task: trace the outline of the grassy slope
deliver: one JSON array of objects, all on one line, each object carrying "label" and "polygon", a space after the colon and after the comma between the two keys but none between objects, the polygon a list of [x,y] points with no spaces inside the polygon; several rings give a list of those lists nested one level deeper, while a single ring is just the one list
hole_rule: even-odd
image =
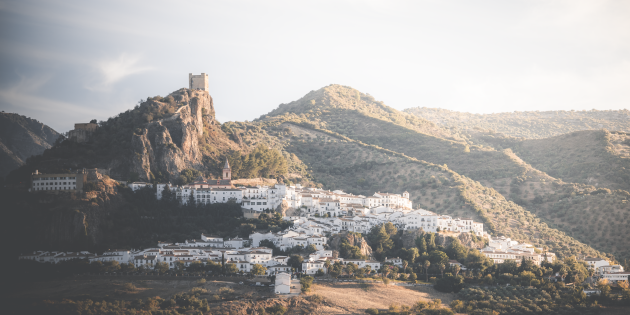
[{"label": "grassy slope", "polygon": [[468,133],[479,129],[490,130],[512,137],[521,137],[531,139],[540,139],[564,134],[575,131],[599,129],[605,128],[609,130],[630,131],[630,111],[626,110],[590,111],[568,111],[522,112],[487,114],[475,114],[451,111],[443,109],[417,107],[408,109],[404,111],[433,122],[440,126],[449,128],[453,127]]}]

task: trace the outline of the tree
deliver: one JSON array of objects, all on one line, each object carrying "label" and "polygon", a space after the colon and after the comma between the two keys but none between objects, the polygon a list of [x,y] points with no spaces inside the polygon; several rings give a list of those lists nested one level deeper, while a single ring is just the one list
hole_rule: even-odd
[{"label": "tree", "polygon": [[371,231],[369,237],[370,240],[376,250],[375,251],[377,258],[382,259],[394,246],[394,244],[390,237],[390,235],[385,227],[386,224],[379,226],[375,226]]},{"label": "tree", "polygon": [[291,255],[288,260],[288,265],[294,268],[298,271],[301,271],[302,269],[302,264],[304,260],[302,256],[298,255]]},{"label": "tree", "polygon": [[185,269],[185,263],[181,261],[177,260],[179,261],[174,262],[174,270],[178,272],[183,272]]},{"label": "tree", "polygon": [[303,276],[300,280],[301,287],[301,291],[304,293],[309,291],[313,282],[313,280],[314,278],[310,276]]},{"label": "tree", "polygon": [[438,269],[439,269],[441,273],[441,277],[443,278],[444,277],[443,273],[445,269],[445,265],[443,263],[439,263],[441,264],[438,264]]},{"label": "tree", "polygon": [[410,272],[409,279],[411,281],[416,281],[417,279],[417,274],[412,272],[411,274]]},{"label": "tree", "polygon": [[226,263],[225,266],[225,270],[227,274],[235,274],[239,272],[239,268],[237,267],[235,263]]},{"label": "tree", "polygon": [[396,227],[395,227],[393,223],[389,222],[388,222],[384,224],[384,227],[386,231],[390,237],[396,235],[398,231]]},{"label": "tree", "polygon": [[330,271],[331,264],[330,260],[327,259],[324,264],[325,267],[328,274]]},{"label": "tree", "polygon": [[523,271],[519,274],[519,278],[524,282],[525,282],[530,286],[533,279],[535,279],[535,276],[533,272],[529,271]]},{"label": "tree", "polygon": [[419,253],[424,253],[428,252],[427,247],[426,241],[424,237],[422,236],[420,236],[416,238],[415,242],[416,246],[418,249]]},{"label": "tree", "polygon": [[425,269],[426,280],[428,283],[428,268],[429,268],[431,264],[430,261],[426,260],[425,260],[423,264],[424,269]]},{"label": "tree", "polygon": [[155,264],[154,269],[154,270],[158,271],[158,273],[162,274],[168,271],[169,270],[169,266],[167,262],[159,262]]},{"label": "tree", "polygon": [[313,244],[311,244],[307,246],[306,251],[309,255],[310,254],[317,252],[317,249],[315,245]]},{"label": "tree", "polygon": [[353,275],[358,269],[357,265],[352,262],[347,264],[345,269],[348,274],[349,275]]},{"label": "tree", "polygon": [[566,276],[568,275],[569,271],[568,267],[565,265],[563,265],[559,271],[559,273],[563,282],[564,282]]},{"label": "tree", "polygon": [[264,275],[266,272],[267,270],[268,269],[260,264],[255,264],[252,266],[251,273],[254,275]]},{"label": "tree", "polygon": [[463,261],[467,257],[468,251],[468,249],[462,245],[458,238],[452,237],[451,238],[451,243],[448,247],[446,251],[446,252],[451,259]]},{"label": "tree", "polygon": [[435,250],[436,246],[435,241],[435,234],[433,233],[427,233],[429,234],[425,234],[425,238],[427,238],[427,251],[429,252]]},{"label": "tree", "polygon": [[451,267],[452,271],[456,274],[454,275],[457,276],[461,269],[459,265],[456,264]]},{"label": "tree", "polygon": [[123,263],[119,266],[121,266],[121,272],[134,272],[137,270],[134,264],[132,263]]},{"label": "tree", "polygon": [[446,265],[447,264],[449,260],[448,255],[447,256],[444,252],[437,250],[435,250],[430,253],[429,258],[432,264],[442,264]]}]

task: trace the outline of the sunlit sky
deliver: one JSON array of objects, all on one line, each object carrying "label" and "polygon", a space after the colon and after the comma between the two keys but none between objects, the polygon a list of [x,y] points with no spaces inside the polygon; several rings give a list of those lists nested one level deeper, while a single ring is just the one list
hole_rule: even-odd
[{"label": "sunlit sky", "polygon": [[252,120],[284,103],[299,99],[307,93],[333,83],[351,86],[397,109],[421,106],[479,113],[536,110],[628,109],[630,97],[630,1],[579,0],[557,1],[266,1],[2,1],[0,5],[0,109],[38,119],[61,133],[71,129],[74,122],[86,122],[92,119],[104,120],[136,105],[141,98],[164,95],[188,85],[188,73],[208,73],[218,121]]}]

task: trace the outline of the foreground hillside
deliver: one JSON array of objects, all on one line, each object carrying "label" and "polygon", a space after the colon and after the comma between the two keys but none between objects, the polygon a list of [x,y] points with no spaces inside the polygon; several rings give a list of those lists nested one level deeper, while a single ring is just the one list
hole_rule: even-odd
[{"label": "foreground hillside", "polygon": [[546,111],[501,113],[491,114],[474,114],[435,108],[416,107],[407,109],[404,111],[435,123],[439,126],[450,128],[456,128],[467,133],[473,133],[479,130],[491,130],[496,133],[500,133],[510,137],[520,137],[530,139],[541,139],[577,131],[602,129],[630,132],[630,113],[627,109],[602,111],[595,110],[587,111]]},{"label": "foreground hillside", "polygon": [[36,120],[32,119],[16,114],[2,112],[0,115],[0,178],[4,177],[12,170],[24,164],[27,158],[36,155],[42,154],[44,150],[50,148],[61,135],[51,128]]}]

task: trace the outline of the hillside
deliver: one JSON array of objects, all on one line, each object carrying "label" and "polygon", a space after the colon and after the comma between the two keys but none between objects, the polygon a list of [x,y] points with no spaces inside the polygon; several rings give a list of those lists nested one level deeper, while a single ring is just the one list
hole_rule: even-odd
[{"label": "hillside", "polygon": [[[534,205],[533,201],[540,193],[544,195],[544,201],[552,205],[572,195],[579,195],[586,205],[597,199],[594,186],[576,186],[554,178],[524,162],[510,150],[496,150],[489,146],[474,145],[450,136],[457,133],[442,133],[446,138],[439,137],[439,133],[416,128],[402,120],[400,124],[390,117],[406,117],[392,108],[382,109],[384,105],[362,96],[360,102],[352,104],[352,100],[339,100],[339,94],[351,98],[359,92],[347,87],[333,85],[308,94],[300,100],[280,107],[291,108],[296,112],[276,111],[260,118],[263,123],[277,122],[276,129],[285,133],[292,141],[285,149],[303,160],[313,173],[315,180],[332,189],[344,188],[357,193],[367,193],[380,190],[400,193],[404,189],[409,190],[415,203],[424,208],[457,216],[468,216],[479,217],[477,209],[489,209],[487,222],[497,227],[497,232],[523,241],[538,242],[544,233],[527,231],[531,220],[532,227],[541,224],[541,220],[550,224],[556,224],[551,215],[542,211],[543,217],[538,217],[531,211],[540,210],[540,203]],[[558,224],[553,227],[571,234],[581,241],[594,246],[606,245],[607,252],[626,257],[628,240],[615,237],[616,244],[609,246],[609,238],[603,235],[592,238],[578,232],[572,225]],[[469,192],[464,200],[461,192],[451,193],[430,190],[436,181],[453,188],[452,175],[436,174],[404,164],[398,158],[425,161],[457,175],[460,180],[460,189]],[[300,131],[291,126],[291,133],[287,132],[284,124],[289,123],[300,128],[317,131]],[[386,116],[372,115],[376,109],[392,113]],[[384,156],[358,147],[369,148],[388,153]],[[603,224],[612,223],[613,217],[604,217]],[[556,240],[557,247],[567,247]],[[347,142],[356,143],[356,147],[350,146]],[[455,203],[459,198],[464,205]],[[313,100],[313,95],[321,95]]]},{"label": "hillside", "polygon": [[17,114],[1,112],[0,115],[0,178],[4,177],[11,171],[17,168],[25,163],[27,158],[36,155],[42,154],[44,150],[50,148],[61,135],[53,129],[38,121]]},{"label": "hillside", "polygon": [[605,129],[626,132],[630,131],[630,111],[626,109],[601,111],[597,110],[583,111],[550,111],[520,112],[485,114],[475,114],[435,108],[417,107],[403,110],[404,112],[412,114],[432,122],[439,126],[447,128],[455,128],[471,134],[481,130],[488,130],[508,136],[530,139],[541,139],[560,135],[576,131]]},{"label": "hillside", "polygon": [[630,191],[630,136],[622,132],[611,132],[599,130],[600,131],[581,131],[544,139],[527,140],[515,142],[512,146],[514,153],[538,169],[567,182],[580,183],[612,189],[621,189]]},{"label": "hillside", "polygon": [[[236,176],[263,177],[264,166],[278,162],[264,159],[281,159],[286,165],[283,172],[265,176],[289,183],[322,186],[329,189],[340,189],[357,194],[371,194],[377,191],[399,193],[408,190],[416,206],[457,217],[471,217],[485,223],[486,229],[497,235],[505,235],[521,241],[547,247],[561,257],[578,254],[605,256],[588,245],[622,256],[627,254],[627,240],[603,233],[591,239],[566,224],[566,218],[546,209],[572,196],[579,196],[581,204],[592,204],[601,197],[592,186],[567,184],[536,169],[524,162],[510,150],[497,150],[490,146],[475,145],[463,134],[454,129],[442,128],[430,122],[393,109],[354,89],[337,85],[332,85],[309,93],[302,99],[286,104],[253,122],[228,122],[220,125],[215,119],[212,100],[206,92],[179,90],[166,97],[151,97],[137,107],[101,123],[99,129],[87,144],[65,141],[35,158],[11,175],[24,177],[35,168],[46,171],[83,167],[108,168],[113,178],[179,182],[182,170],[195,170],[207,176],[217,175],[221,160],[228,156]],[[605,217],[600,219],[604,225],[617,217]],[[532,184],[542,191],[530,192]],[[613,238],[616,244],[605,243]]]}]

